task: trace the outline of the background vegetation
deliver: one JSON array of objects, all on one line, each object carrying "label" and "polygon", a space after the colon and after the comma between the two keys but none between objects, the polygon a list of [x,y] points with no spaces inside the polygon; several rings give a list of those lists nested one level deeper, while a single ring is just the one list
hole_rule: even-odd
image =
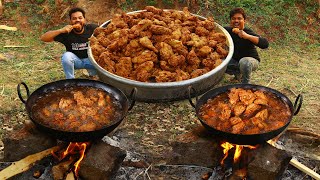
[{"label": "background vegetation", "polygon": [[[253,75],[253,83],[271,87],[282,92],[293,100],[299,93],[304,95],[304,103],[301,112],[294,118],[293,125],[300,126],[316,132],[320,132],[318,125],[320,116],[320,91],[320,81],[317,75],[320,71],[319,36],[319,25],[320,17],[319,2],[315,0],[190,0],[141,0],[137,1],[129,0],[118,0],[114,7],[126,11],[138,10],[141,6],[152,5],[167,8],[188,6],[191,12],[207,17],[212,16],[220,25],[227,25],[229,21],[229,10],[234,7],[244,7],[248,15],[248,21],[247,26],[270,40],[270,48],[265,51],[259,50],[262,61],[259,70]],[[51,0],[19,0],[21,1],[5,2],[4,11],[0,18],[0,24],[4,24],[18,27],[19,31],[8,31],[0,30],[0,67],[1,71],[0,82],[0,138],[9,130],[22,123],[28,118],[23,103],[18,99],[16,88],[17,84],[23,81],[27,83],[31,92],[49,82],[64,78],[60,62],[60,57],[63,47],[56,43],[44,43],[39,40],[39,36],[45,31],[62,26],[66,23],[66,8],[81,2],[73,0],[69,1],[63,0],[59,1]],[[230,83],[230,79],[227,75],[218,86]],[[102,3],[98,0],[91,0],[86,3]],[[83,76],[81,72],[77,72],[79,77]],[[112,7],[104,7],[110,9]]]}]

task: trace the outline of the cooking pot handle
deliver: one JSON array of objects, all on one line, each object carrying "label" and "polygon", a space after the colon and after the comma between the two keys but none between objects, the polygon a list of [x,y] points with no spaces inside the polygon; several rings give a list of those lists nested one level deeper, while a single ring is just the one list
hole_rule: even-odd
[{"label": "cooking pot handle", "polygon": [[296,99],[294,105],[294,115],[298,114],[299,111],[301,107],[303,100],[303,96],[300,94],[299,94]]},{"label": "cooking pot handle", "polygon": [[131,103],[128,109],[128,111],[132,109],[135,103],[136,99],[135,100],[137,92],[138,91],[136,87],[134,87],[131,92],[129,98],[131,102],[129,103]]},{"label": "cooking pot handle", "polygon": [[191,90],[194,91],[194,92],[196,96],[196,104],[198,100],[198,96],[196,90],[191,86],[189,86],[188,89],[189,103],[190,101],[191,106],[195,108],[195,105],[192,101],[191,94]]},{"label": "cooking pot handle", "polygon": [[26,102],[26,100],[24,100],[21,94],[21,89],[20,91],[21,88],[20,87],[21,83],[25,88],[27,92],[27,97],[28,99],[30,95],[28,85],[27,87],[26,83],[22,82],[18,84],[17,89],[18,95],[20,100],[25,104]]}]

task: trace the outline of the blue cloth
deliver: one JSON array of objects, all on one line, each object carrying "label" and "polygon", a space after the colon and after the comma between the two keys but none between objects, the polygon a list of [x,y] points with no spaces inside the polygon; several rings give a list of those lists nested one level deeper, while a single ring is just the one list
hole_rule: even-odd
[{"label": "blue cloth", "polygon": [[71,52],[65,52],[62,56],[61,61],[62,65],[66,78],[67,79],[71,79],[75,78],[74,71],[75,73],[75,69],[87,69],[88,72],[90,76],[93,76],[97,74],[95,67],[92,65],[89,59],[90,58],[85,58],[81,59],[73,53]]}]

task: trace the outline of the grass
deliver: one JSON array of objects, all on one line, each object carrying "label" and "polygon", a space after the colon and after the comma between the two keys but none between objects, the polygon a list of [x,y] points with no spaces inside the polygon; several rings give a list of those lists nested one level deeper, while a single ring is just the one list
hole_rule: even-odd
[{"label": "grass", "polygon": [[[31,93],[43,84],[63,78],[63,73],[61,69],[59,61],[57,62],[54,58],[55,54],[58,54],[63,48],[54,43],[52,44],[46,44],[39,41],[39,36],[20,33],[22,32],[3,32],[0,38],[0,53],[6,57],[6,59],[0,61],[0,69],[2,70],[2,74],[0,77],[0,124],[11,126],[24,122],[27,118],[25,112],[24,104],[19,100],[16,89],[18,84],[21,82],[25,82],[28,86]],[[14,45],[25,46],[27,47],[13,48],[7,48],[3,46]],[[24,99],[27,99],[25,89],[21,88]],[[2,132],[0,130],[0,137],[2,136]]]},{"label": "grass", "polygon": [[[241,1],[241,6],[246,7],[251,15],[249,26],[257,29],[261,28],[263,34],[271,38],[278,34],[280,31],[284,33],[284,38],[280,41],[276,39],[271,43],[268,50],[259,50],[262,61],[258,70],[253,74],[252,83],[270,87],[283,93],[287,96],[294,102],[295,98],[298,94],[302,94],[304,98],[303,106],[298,115],[293,118],[293,125],[302,126],[320,132],[318,125],[320,116],[320,80],[317,75],[320,71],[320,65],[319,37],[315,34],[307,34],[307,31],[301,31],[297,35],[298,29],[289,24],[296,22],[298,17],[292,16],[289,11],[300,12],[302,25],[306,25],[305,17],[315,12],[313,7],[309,7],[314,1],[306,1],[300,4],[303,7],[308,7],[303,11],[295,5],[281,12],[284,18],[274,12],[280,12],[280,9],[271,9],[272,1],[256,1],[260,6],[263,11],[257,11],[257,6],[251,6],[252,0]],[[64,78],[63,72],[60,62],[60,56],[65,47],[57,43],[44,43],[39,40],[40,32],[34,29],[30,32],[23,32],[19,31],[13,32],[0,30],[0,53],[6,57],[6,60],[0,60],[0,67],[2,74],[0,77],[0,124],[2,124],[0,131],[0,140],[6,131],[4,127],[13,127],[14,125],[21,124],[28,119],[24,105],[18,97],[16,87],[21,82],[26,82],[31,92],[32,92],[44,84]],[[207,14],[201,14],[206,16],[211,14],[222,22],[228,22],[226,15],[231,6],[238,5],[239,1],[231,1],[224,6],[220,5],[225,1],[221,0],[214,3],[209,0],[209,7],[213,11],[206,11]],[[284,26],[287,22],[289,25],[279,29],[279,31],[263,31],[269,28],[272,29],[272,25],[270,21],[274,22],[278,26]],[[28,46],[23,48],[5,48],[6,45],[15,45]],[[32,28],[38,27],[40,22],[35,19],[29,19],[30,22],[37,24]],[[9,10],[13,10],[19,6],[16,4],[11,4]],[[230,83],[227,76],[220,84],[225,84]],[[277,0],[281,3],[290,5],[291,1]],[[10,15],[7,11],[5,16],[14,16],[15,11],[10,11]],[[181,114],[182,110],[175,110],[174,113]],[[127,1],[128,5],[134,1]],[[285,29],[289,27],[289,32]],[[262,17],[259,21],[258,16]],[[314,27],[317,28],[318,24]]]},{"label": "grass", "polygon": [[286,95],[294,103],[296,97],[300,93],[303,97],[303,105],[298,115],[293,118],[293,123],[298,126],[301,125],[311,127],[319,132],[320,129],[318,125],[320,116],[320,80],[317,76],[318,72],[320,72],[319,60],[320,54],[318,48],[313,48],[296,50],[291,47],[275,47],[271,46],[270,50],[260,52],[263,60],[260,67],[253,77],[255,83],[270,87],[279,91]]}]

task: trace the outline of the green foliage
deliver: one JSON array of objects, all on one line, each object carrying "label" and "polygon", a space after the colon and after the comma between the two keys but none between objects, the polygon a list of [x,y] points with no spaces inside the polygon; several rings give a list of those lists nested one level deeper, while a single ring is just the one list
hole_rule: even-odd
[{"label": "green foliage", "polygon": [[[256,31],[262,32],[261,35],[270,38],[275,44],[289,44],[301,42],[303,43],[312,43],[310,42],[319,43],[319,38],[315,35],[308,35],[308,32],[304,30],[308,26],[315,26],[314,29],[320,29],[319,24],[316,19],[317,8],[319,7],[316,0],[244,0],[201,0],[200,3],[202,11],[206,10],[211,12],[204,15],[212,15],[219,24],[224,25],[229,25],[229,12],[232,8],[239,7],[244,8],[247,14],[247,26]],[[313,23],[308,22],[308,17],[314,17]],[[206,1],[210,2],[207,10],[205,5]]]},{"label": "green foliage", "polygon": [[126,0],[125,2],[121,4],[121,8],[125,11],[131,11],[132,10],[132,6],[133,8],[135,4],[134,0]]},{"label": "green foliage", "polygon": [[40,4],[41,4],[46,1],[44,0],[35,0],[35,3]]},{"label": "green foliage", "polygon": [[48,3],[50,7],[55,7],[56,3],[55,5],[55,0],[48,0]]},{"label": "green foliage", "polygon": [[164,4],[169,6],[173,5],[173,0],[162,0]]},{"label": "green foliage", "polygon": [[64,0],[65,3],[69,3],[74,4],[78,2],[78,0]]},{"label": "green foliage", "polygon": [[[43,7],[35,3],[27,3],[22,6],[17,3],[6,3],[5,5],[4,18],[9,19],[13,17],[15,18],[18,16],[14,16],[19,12],[20,16],[25,17],[27,17],[28,22],[30,26],[34,32],[38,32],[39,26],[43,24],[45,22],[49,22],[52,17],[53,14],[47,13],[41,13],[41,12],[43,9]],[[20,20],[17,21],[17,26],[19,26]],[[39,2],[41,1],[36,1]]]},{"label": "green foliage", "polygon": [[157,1],[155,0],[146,0],[146,5],[148,5],[155,6],[157,3]]},{"label": "green foliage", "polygon": [[8,19],[12,17],[16,14],[17,10],[18,6],[19,8],[19,3],[15,2],[11,2],[13,3],[5,3],[4,6],[5,12],[4,10],[3,17],[4,19]]}]

